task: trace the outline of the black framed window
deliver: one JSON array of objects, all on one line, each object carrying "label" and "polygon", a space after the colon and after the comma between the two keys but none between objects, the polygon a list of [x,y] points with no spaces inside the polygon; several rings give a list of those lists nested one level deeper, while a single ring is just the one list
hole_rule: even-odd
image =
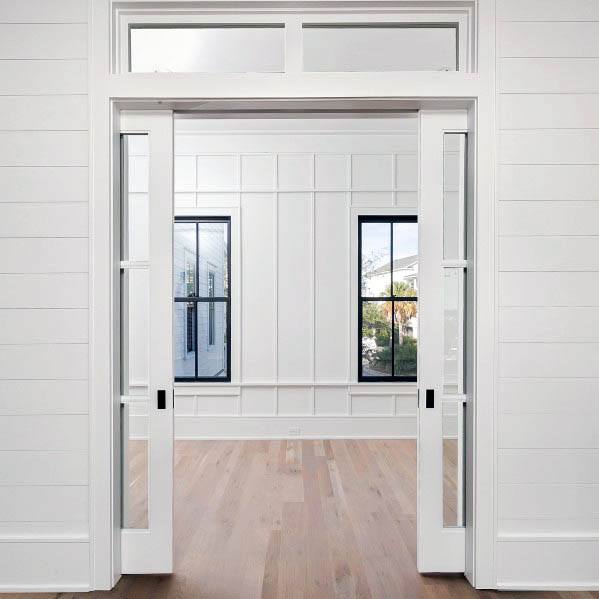
[{"label": "black framed window", "polygon": [[358,381],[370,382],[416,381],[417,373],[418,303],[418,228],[416,216],[369,216],[358,216]]},{"label": "black framed window", "polygon": [[174,293],[174,368],[176,381],[230,381],[231,328],[230,281],[231,276],[230,239],[231,222],[229,217],[176,217],[174,225],[173,253]]}]

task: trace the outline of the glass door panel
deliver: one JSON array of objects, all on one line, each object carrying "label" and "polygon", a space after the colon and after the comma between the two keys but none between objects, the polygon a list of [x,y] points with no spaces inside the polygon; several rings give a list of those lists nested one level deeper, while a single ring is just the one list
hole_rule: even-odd
[{"label": "glass door panel", "polygon": [[145,114],[125,113],[121,114],[120,307],[121,399],[121,491],[122,505],[121,557],[123,573],[172,573],[173,430],[172,301],[172,225],[173,219],[172,158],[172,112],[153,112]]}]

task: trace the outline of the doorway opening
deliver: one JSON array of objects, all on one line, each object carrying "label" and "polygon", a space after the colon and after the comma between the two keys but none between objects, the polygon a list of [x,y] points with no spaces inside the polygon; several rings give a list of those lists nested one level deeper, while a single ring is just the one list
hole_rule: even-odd
[{"label": "doorway opening", "polygon": [[[252,113],[215,110],[182,114],[174,120],[174,196],[168,251],[171,268],[172,339],[174,446],[174,572],[197,582],[205,596],[285,595],[292,592],[385,596],[406,588],[418,589],[417,504],[419,483],[433,480],[433,519],[443,538],[464,536],[464,406],[467,384],[466,128],[464,115],[422,128],[422,114],[416,111],[275,111],[271,109]],[[151,146],[123,130],[123,236],[129,248],[121,263],[123,386],[123,525],[130,532],[152,528],[152,359],[151,318],[152,219]],[[433,446],[435,477],[418,475],[417,438],[424,421],[427,437],[438,435]],[[433,426],[418,414],[428,407],[430,386],[438,393]],[[437,193],[437,210],[421,212],[420,201]],[[440,296],[434,304],[420,297],[421,282]],[[437,143],[428,165],[422,165],[422,147]],[[447,567],[424,571],[461,571],[455,556]],[[435,372],[434,383],[422,375],[423,361]],[[430,346],[421,357],[420,333]],[[440,252],[431,248],[440,235]],[[176,585],[177,578],[155,584]],[[446,584],[467,586],[461,579]],[[423,260],[429,274],[423,281]]]}]

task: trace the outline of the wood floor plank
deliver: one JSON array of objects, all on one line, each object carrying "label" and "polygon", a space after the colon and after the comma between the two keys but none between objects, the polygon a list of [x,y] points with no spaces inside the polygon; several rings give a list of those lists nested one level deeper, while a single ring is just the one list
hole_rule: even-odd
[{"label": "wood floor plank", "polygon": [[271,531],[265,562],[262,587],[261,599],[276,599],[278,596],[278,592],[280,561],[281,539],[282,534],[280,529],[275,529]]},{"label": "wood floor plank", "polygon": [[306,562],[306,549],[304,523],[304,511],[305,507],[303,502],[285,502],[282,507],[282,525],[281,554],[278,590],[279,596],[291,599],[301,599],[306,597],[306,577],[307,573]]},{"label": "wood floor plank", "polygon": [[332,569],[330,551],[324,521],[322,501],[323,497],[320,481],[318,458],[315,453],[315,442],[305,440],[302,444],[302,471],[304,491],[304,526],[306,542],[306,596],[315,599],[326,599],[332,596],[333,590]]}]

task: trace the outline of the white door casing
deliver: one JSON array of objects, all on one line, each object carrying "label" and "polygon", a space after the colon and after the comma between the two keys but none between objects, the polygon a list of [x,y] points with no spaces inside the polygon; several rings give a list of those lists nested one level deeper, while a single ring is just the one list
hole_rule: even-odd
[{"label": "white door casing", "polygon": [[[456,261],[443,260],[444,132],[467,132],[466,111],[420,111],[419,296],[420,325],[419,360],[418,524],[418,567],[421,572],[463,572],[465,567],[465,529],[461,527],[443,528],[443,438],[442,425],[444,341],[443,336],[443,285],[444,267],[456,267]],[[173,478],[172,262],[173,182],[173,145],[172,112],[154,112],[145,114],[122,114],[122,132],[149,134],[149,237],[150,241],[149,354],[149,529],[123,529],[122,534],[122,573],[165,573],[172,572]],[[165,391],[166,403],[164,410],[157,407],[157,392]],[[435,406],[427,408],[426,390],[434,390]]]}]

